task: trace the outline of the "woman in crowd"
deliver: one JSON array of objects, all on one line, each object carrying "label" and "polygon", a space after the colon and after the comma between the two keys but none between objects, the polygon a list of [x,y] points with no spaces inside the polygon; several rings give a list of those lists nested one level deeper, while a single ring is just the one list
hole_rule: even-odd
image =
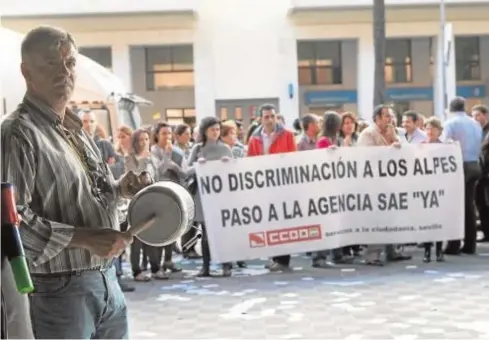
[{"label": "woman in crowd", "polygon": [[126,126],[122,126],[117,129],[116,138],[117,141],[116,146],[116,151],[121,157],[125,157],[131,153],[132,149],[132,138],[133,130],[130,128]]},{"label": "woman in crowd", "polygon": [[[159,176],[158,169],[158,161],[150,152],[150,132],[143,129],[138,129],[133,133],[132,140],[132,152],[125,157],[126,172],[132,170],[138,174],[144,171],[148,172],[153,179],[157,181]],[[149,281],[150,277],[146,276],[141,269],[140,260],[141,252],[144,248],[149,259],[151,269],[152,277],[156,279],[167,279],[169,278],[161,268],[161,262],[162,252],[160,247],[154,247],[145,245],[139,240],[136,237],[131,245],[131,252],[130,257],[133,274],[135,281]]]},{"label": "woman in crowd", "polygon": [[339,146],[347,147],[355,145],[358,139],[358,135],[357,130],[358,126],[356,117],[354,113],[350,112],[346,112],[341,115],[341,125],[339,135]]},{"label": "woman in crowd", "polygon": [[[339,144],[339,135],[342,121],[341,116],[336,112],[332,111],[328,111],[323,115],[322,135],[317,142],[317,149],[336,148]],[[349,263],[353,263],[353,258],[348,257],[343,255],[343,248],[332,249],[333,262],[340,264]],[[327,267],[327,256],[329,252],[322,251],[317,253],[316,257],[313,260],[313,267]]]},{"label": "woman in crowd", "polygon": [[[345,112],[341,114],[341,125],[339,133],[339,146],[344,147],[351,147],[356,145],[358,138],[358,134],[357,130],[358,128],[357,119],[355,114],[351,112]],[[347,256],[359,256],[360,246],[354,245],[355,246],[343,247],[343,254]]]},{"label": "woman in crowd", "polygon": [[[424,128],[428,138],[425,143],[442,143],[440,139],[441,134],[443,129],[441,121],[435,117],[431,117],[426,120]],[[427,263],[431,261],[431,250],[433,245],[432,241],[424,244],[424,257],[423,261]],[[435,246],[436,250],[436,261],[440,262],[444,261],[443,251],[442,249],[443,245],[442,241],[437,241]]]},{"label": "woman in crowd", "polygon": [[[204,163],[208,161],[218,160],[229,161],[232,157],[231,149],[220,139],[220,121],[215,117],[206,117],[201,122],[199,128],[199,140],[192,148],[188,162],[189,167],[193,166],[195,162]],[[210,253],[207,232],[206,234],[204,215],[200,198],[200,194],[197,189],[195,196],[195,203],[196,207],[195,216],[195,222],[200,223],[202,228],[202,244],[203,266],[198,276],[206,277],[210,276]],[[223,276],[231,276],[231,264],[223,264]]]},{"label": "woman in crowd", "polygon": [[[172,143],[172,138],[173,134],[170,125],[164,122],[160,122],[154,127],[153,132],[151,151],[152,156],[157,160],[157,172],[155,176],[155,180],[171,180],[180,183],[180,176],[182,164],[184,156],[181,150],[175,150]],[[159,248],[160,253],[164,251],[164,257],[162,269],[164,271],[168,270],[172,272],[180,272],[182,269],[175,266],[172,259],[174,245],[172,244]]]},{"label": "woman in crowd", "polygon": [[[242,158],[246,156],[246,151],[242,145],[238,144],[237,134],[238,128],[234,121],[229,120],[223,123],[221,127],[221,138],[224,143],[231,148],[233,158]],[[247,267],[244,261],[238,261],[237,263],[238,267],[243,268]]]},{"label": "woman in crowd", "polygon": [[222,123],[221,130],[221,138],[224,143],[230,147],[232,152],[233,158],[241,158],[246,156],[244,147],[238,144],[237,135],[237,126],[234,121],[229,120]]},{"label": "woman in crowd", "polygon": [[190,153],[191,143],[190,145],[191,130],[189,125],[185,124],[180,124],[178,125],[177,125],[174,131],[174,137],[175,139],[174,146],[178,148],[182,151],[185,156],[185,158],[188,158]]}]

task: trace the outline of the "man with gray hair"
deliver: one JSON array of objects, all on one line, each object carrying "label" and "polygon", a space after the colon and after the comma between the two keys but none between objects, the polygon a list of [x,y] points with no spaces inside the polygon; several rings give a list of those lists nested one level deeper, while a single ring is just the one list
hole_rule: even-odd
[{"label": "man with gray hair", "polygon": [[2,152],[1,156],[2,172],[2,181],[12,183],[17,189],[17,206],[22,219],[20,231],[35,290],[30,296],[30,306],[34,336],[39,339],[84,339],[97,338],[128,339],[128,320],[126,302],[117,281],[113,260],[132,240],[132,234],[118,231],[117,201],[119,197],[130,198],[150,182],[144,173],[138,176],[130,172],[124,175],[116,182],[93,140],[82,130],[82,121],[66,106],[75,88],[77,51],[73,37],[61,29],[50,27],[38,27],[29,32],[22,43],[21,52],[22,57],[21,70],[26,82],[27,92],[17,110],[6,117],[1,126]]}]

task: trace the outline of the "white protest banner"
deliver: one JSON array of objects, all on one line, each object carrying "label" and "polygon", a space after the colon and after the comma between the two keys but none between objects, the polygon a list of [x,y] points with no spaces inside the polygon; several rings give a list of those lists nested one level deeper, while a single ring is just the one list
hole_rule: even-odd
[{"label": "white protest banner", "polygon": [[212,258],[216,262],[235,261],[310,251],[331,249],[354,244],[400,244],[459,239],[464,237],[464,185],[461,152],[458,144],[424,144],[420,145],[405,145],[400,148],[388,147],[360,147],[328,149],[244,158],[225,163],[221,161],[209,162],[197,165],[197,175]]}]

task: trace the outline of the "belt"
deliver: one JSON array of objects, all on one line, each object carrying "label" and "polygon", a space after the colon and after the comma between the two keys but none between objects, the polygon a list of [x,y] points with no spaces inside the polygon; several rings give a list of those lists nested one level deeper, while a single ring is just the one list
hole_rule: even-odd
[{"label": "belt", "polygon": [[32,278],[33,277],[40,277],[38,278],[47,277],[51,277],[72,276],[79,276],[85,273],[92,272],[104,272],[112,268],[112,264],[111,266],[99,266],[91,268],[85,269],[77,270],[62,272],[39,274],[41,273],[31,273]]}]

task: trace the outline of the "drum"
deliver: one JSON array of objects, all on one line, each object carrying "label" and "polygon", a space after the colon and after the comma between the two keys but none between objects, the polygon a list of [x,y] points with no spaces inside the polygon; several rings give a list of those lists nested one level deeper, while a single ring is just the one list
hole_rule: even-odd
[{"label": "drum", "polygon": [[172,243],[181,238],[192,226],[195,214],[195,204],[192,195],[181,185],[172,181],[162,181],[153,184],[145,188],[136,194],[129,204],[127,219],[130,226],[138,226],[153,218],[154,222],[151,227],[142,231],[135,236],[144,243],[153,246],[164,246]]}]

